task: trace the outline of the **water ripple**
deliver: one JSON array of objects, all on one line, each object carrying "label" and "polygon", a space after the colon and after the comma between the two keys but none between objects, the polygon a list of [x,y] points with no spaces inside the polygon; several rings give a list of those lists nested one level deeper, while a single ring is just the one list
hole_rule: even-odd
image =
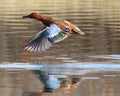
[{"label": "water ripple", "polygon": [[9,64],[11,63],[6,63],[0,64],[0,68],[12,68],[25,69],[23,68],[28,69],[39,69],[44,68],[49,69],[47,68],[56,69],[64,69],[62,68],[67,69],[87,69],[85,68],[90,69],[119,69],[120,67],[120,65],[118,64],[110,64],[95,62],[97,63],[89,62],[84,62],[80,63],[75,63],[71,64],[73,63],[67,64],[38,64],[24,63],[13,63]]}]

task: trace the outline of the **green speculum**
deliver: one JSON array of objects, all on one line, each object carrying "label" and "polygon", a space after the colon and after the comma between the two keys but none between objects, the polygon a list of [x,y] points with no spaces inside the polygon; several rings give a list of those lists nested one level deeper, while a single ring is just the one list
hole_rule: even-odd
[{"label": "green speculum", "polygon": [[54,40],[58,41],[64,38],[65,35],[62,33],[60,33],[53,37]]}]

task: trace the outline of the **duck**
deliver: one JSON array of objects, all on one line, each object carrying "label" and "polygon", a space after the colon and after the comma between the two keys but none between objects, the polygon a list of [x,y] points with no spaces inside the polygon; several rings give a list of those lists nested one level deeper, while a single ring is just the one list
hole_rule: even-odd
[{"label": "duck", "polygon": [[27,43],[28,44],[26,44],[24,49],[30,52],[40,52],[44,51],[48,49],[53,45],[56,43],[60,42],[71,36],[71,34],[75,34],[84,35],[86,34],[80,30],[76,25],[66,20],[64,20],[44,16],[40,13],[34,13],[36,12],[32,13],[31,13],[27,15],[23,16],[23,18],[30,18],[38,20],[42,22],[45,27],[44,29],[38,32],[34,35],[31,38]]}]

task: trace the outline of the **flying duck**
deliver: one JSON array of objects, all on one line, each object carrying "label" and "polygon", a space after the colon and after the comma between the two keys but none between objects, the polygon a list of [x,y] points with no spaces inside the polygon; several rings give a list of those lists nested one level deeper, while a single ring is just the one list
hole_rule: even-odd
[{"label": "flying duck", "polygon": [[44,51],[49,48],[54,44],[59,42],[62,41],[68,37],[72,34],[75,33],[80,35],[84,35],[85,33],[80,30],[77,26],[66,20],[62,20],[53,18],[50,18],[46,17],[39,13],[32,13],[30,14],[22,17],[25,18],[31,18],[36,19],[42,22],[46,27],[46,28],[41,31],[36,33],[28,42],[25,47],[25,51],[26,50],[30,52],[40,52]]}]

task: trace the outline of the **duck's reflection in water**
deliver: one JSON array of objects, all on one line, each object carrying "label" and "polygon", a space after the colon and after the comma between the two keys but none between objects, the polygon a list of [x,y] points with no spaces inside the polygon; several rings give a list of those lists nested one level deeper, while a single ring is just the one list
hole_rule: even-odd
[{"label": "duck's reflection in water", "polygon": [[44,85],[43,90],[42,92],[38,92],[30,93],[30,92],[23,96],[44,96],[44,94],[52,93],[57,92],[70,93],[70,91],[78,86],[80,81],[80,78],[70,76],[64,75],[52,74],[46,71],[36,70],[33,71],[33,72],[35,75],[43,84]]},{"label": "duck's reflection in water", "polygon": [[56,91],[62,90],[66,91],[70,91],[72,88],[76,87],[79,83],[79,78],[74,78],[64,75],[60,75],[56,74],[58,75],[52,74],[51,74],[45,71],[36,70],[32,72],[38,77],[36,78],[39,78],[41,80],[44,85],[43,92],[44,93],[52,93]]}]

